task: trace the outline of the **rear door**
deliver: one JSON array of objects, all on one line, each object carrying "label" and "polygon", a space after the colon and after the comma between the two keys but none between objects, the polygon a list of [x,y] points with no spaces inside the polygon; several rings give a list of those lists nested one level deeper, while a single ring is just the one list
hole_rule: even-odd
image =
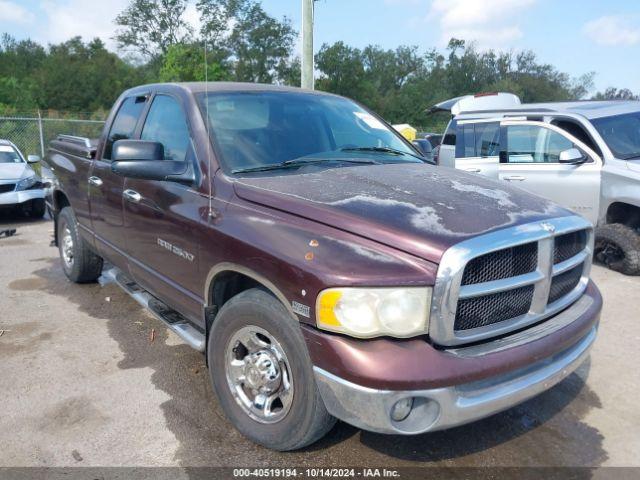
[{"label": "rear door", "polygon": [[[201,278],[198,274],[201,212],[207,211],[208,199],[199,193],[194,186],[168,181],[157,181],[126,178],[124,186],[124,221],[129,257],[129,272],[138,283],[177,310],[193,319],[200,319],[202,306]],[[158,93],[154,96],[140,132],[140,139],[162,143],[166,160],[189,162],[198,171],[190,130],[181,99],[176,96]]]},{"label": "rear door", "polygon": [[468,120],[466,121],[458,121],[458,132],[456,140],[455,167],[461,170],[497,179],[498,175],[500,136],[500,122],[493,120]]},{"label": "rear door", "polygon": [[148,95],[127,97],[122,101],[112,122],[110,130],[103,142],[102,151],[97,153],[97,157],[89,171],[88,186],[91,215],[91,221],[96,241],[96,247],[101,255],[107,258],[116,266],[121,269],[125,269],[127,264],[126,255],[126,247],[124,237],[123,202],[122,196],[124,177],[114,174],[111,170],[111,154],[114,141],[122,139],[129,139],[134,136],[142,113],[146,106]]},{"label": "rear door", "polygon": [[[595,224],[597,220],[600,195],[600,175],[602,160],[595,152],[579,140],[556,126],[540,122],[507,120],[501,123],[501,154],[499,170],[499,178],[531,192],[554,201],[582,215]],[[581,164],[567,164],[559,162],[560,152],[576,147],[585,154],[587,161]]]}]

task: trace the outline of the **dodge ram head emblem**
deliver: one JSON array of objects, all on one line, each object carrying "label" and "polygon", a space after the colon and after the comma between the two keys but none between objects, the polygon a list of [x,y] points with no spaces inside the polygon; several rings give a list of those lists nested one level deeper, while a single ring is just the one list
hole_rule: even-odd
[{"label": "dodge ram head emblem", "polygon": [[555,226],[549,223],[545,222],[543,223],[541,223],[541,227],[546,231],[550,233],[554,233],[555,231]]}]

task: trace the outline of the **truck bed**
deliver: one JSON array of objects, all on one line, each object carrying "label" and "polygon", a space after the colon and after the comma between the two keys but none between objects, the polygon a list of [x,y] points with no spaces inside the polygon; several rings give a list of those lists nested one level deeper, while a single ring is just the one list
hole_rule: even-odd
[{"label": "truck bed", "polygon": [[67,135],[59,135],[49,144],[52,148],[61,152],[80,157],[90,159],[94,159],[96,154],[99,139],[93,139],[82,137]]}]

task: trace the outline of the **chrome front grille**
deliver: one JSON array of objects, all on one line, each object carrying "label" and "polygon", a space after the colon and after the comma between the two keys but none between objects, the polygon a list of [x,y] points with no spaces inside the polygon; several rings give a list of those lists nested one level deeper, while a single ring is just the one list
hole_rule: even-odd
[{"label": "chrome front grille", "polygon": [[548,303],[553,303],[559,300],[563,297],[571,292],[579,283],[583,273],[583,265],[580,264],[563,273],[559,274],[552,279]]},{"label": "chrome front grille", "polygon": [[554,264],[560,263],[576,255],[587,247],[587,233],[584,229],[579,231],[573,232],[555,237],[554,248]]},{"label": "chrome front grille", "polygon": [[537,244],[534,242],[489,253],[473,259],[469,262],[465,268],[461,284],[468,285],[503,279],[529,273],[535,270],[537,266]]},{"label": "chrome front grille", "polygon": [[587,284],[591,263],[593,232],[591,225],[582,217],[572,216],[518,226],[484,235],[454,245],[443,255],[434,289],[430,327],[430,336],[436,343],[448,346],[477,341],[506,333],[543,320],[563,309],[581,296]]},{"label": "chrome front grille", "polygon": [[468,299],[462,299],[458,301],[454,327],[455,331],[472,329],[507,320],[517,316],[526,314],[529,310],[533,298],[534,288],[531,284],[523,287]]}]

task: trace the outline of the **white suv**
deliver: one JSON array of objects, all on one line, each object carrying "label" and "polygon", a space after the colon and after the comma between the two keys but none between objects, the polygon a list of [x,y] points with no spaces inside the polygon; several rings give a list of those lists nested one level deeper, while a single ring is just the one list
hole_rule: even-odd
[{"label": "white suv", "polygon": [[438,156],[438,165],[456,168],[510,182],[524,189],[552,200],[584,216],[596,226],[595,258],[615,270],[628,274],[640,274],[640,101],[586,101],[555,103],[523,104],[514,96],[500,98],[500,106],[491,105],[491,94],[478,97],[468,96],[439,104],[432,110],[450,110],[454,116],[448,126]]}]

